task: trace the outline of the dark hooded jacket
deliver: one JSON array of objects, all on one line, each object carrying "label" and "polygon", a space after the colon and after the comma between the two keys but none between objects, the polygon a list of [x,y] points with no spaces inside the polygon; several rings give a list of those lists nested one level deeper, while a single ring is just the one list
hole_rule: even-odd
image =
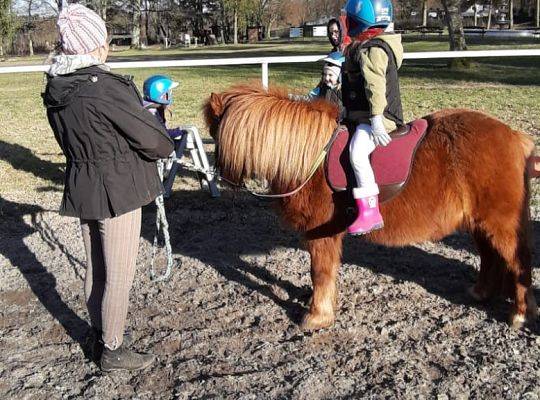
[{"label": "dark hooded jacket", "polygon": [[66,158],[66,169],[64,193],[59,214],[87,219],[104,219],[118,216],[147,204],[163,192],[163,187],[158,175],[155,161],[170,155],[173,150],[173,143],[163,127],[151,113],[143,108],[140,94],[130,78],[111,73],[97,66],[89,66],[67,75],[49,76],[43,98],[51,128]]}]

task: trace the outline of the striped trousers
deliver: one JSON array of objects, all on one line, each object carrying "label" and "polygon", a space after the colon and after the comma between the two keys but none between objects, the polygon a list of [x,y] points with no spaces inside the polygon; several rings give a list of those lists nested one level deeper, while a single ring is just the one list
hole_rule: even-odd
[{"label": "striped trousers", "polygon": [[141,208],[116,217],[100,220],[87,220],[81,219],[81,229],[86,253],[87,267],[84,286],[86,303],[91,321],[93,327],[102,331],[102,338],[106,347],[112,350],[117,349],[122,344],[129,301],[129,293],[134,279],[141,227]]}]

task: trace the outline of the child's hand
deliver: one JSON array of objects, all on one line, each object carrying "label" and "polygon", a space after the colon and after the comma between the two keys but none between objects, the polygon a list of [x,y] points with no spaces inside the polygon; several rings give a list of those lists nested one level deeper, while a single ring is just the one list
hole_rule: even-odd
[{"label": "child's hand", "polygon": [[377,115],[370,119],[371,123],[373,138],[375,144],[378,145],[387,146],[391,142],[391,138],[386,131],[383,122],[383,115]]}]

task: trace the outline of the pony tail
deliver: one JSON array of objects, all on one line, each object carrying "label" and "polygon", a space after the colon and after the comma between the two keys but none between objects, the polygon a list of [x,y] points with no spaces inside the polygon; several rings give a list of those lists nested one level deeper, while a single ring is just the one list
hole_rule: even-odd
[{"label": "pony tail", "polygon": [[535,150],[535,146],[534,142],[531,137],[531,135],[516,131],[520,140],[521,144],[522,145],[525,158],[534,157]]},{"label": "pony tail", "polygon": [[532,178],[536,178],[540,177],[540,171],[536,169],[536,163],[540,163],[540,158],[536,154],[536,150],[534,142],[530,135],[520,132],[514,132],[518,135],[523,152],[526,163],[526,175],[528,179]]}]

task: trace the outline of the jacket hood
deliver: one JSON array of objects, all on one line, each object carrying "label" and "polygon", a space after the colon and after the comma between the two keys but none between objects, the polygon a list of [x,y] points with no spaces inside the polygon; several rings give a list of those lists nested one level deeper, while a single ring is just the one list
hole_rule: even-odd
[{"label": "jacket hood", "polygon": [[403,48],[401,40],[401,35],[393,33],[387,33],[377,36],[377,39],[381,39],[387,43],[393,52],[396,60],[397,68],[401,67],[403,60]]},{"label": "jacket hood", "polygon": [[48,108],[57,107],[62,107],[70,103],[73,98],[77,95],[83,87],[91,83],[95,76],[104,74],[115,78],[122,79],[124,78],[109,72],[100,65],[96,65],[80,69],[66,75],[55,75],[57,76],[46,75],[47,79],[47,84],[44,92],[42,95],[44,106]]},{"label": "jacket hood", "polygon": [[79,92],[81,86],[88,82],[90,78],[89,74],[83,74],[80,73],[68,75],[58,76],[53,77],[49,76],[47,78],[47,85],[44,93],[42,94],[44,106],[48,108],[55,107],[61,107],[69,104],[75,94]]}]

